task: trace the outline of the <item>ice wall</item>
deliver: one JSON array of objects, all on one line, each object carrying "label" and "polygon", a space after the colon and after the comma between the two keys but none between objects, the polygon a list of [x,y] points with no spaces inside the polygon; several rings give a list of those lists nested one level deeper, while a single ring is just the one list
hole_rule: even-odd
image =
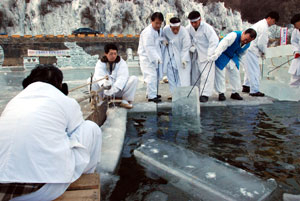
[{"label": "ice wall", "polygon": [[204,6],[200,3],[188,0],[151,0],[153,1],[143,0],[124,1],[116,0],[27,0],[0,0],[0,15],[2,19],[0,23],[0,32],[5,32],[9,34],[19,34],[21,35],[30,34],[34,35],[39,34],[70,34],[75,29],[82,27],[89,27],[107,33],[139,34],[142,29],[149,23],[149,16],[155,11],[160,11],[165,15],[168,13],[174,13],[180,17],[185,25],[188,23],[187,18],[188,13],[193,10],[198,10],[206,21],[214,26],[217,32],[224,26],[228,32],[234,30],[240,30],[248,26],[247,23],[243,23],[241,17],[240,13],[224,7],[224,3],[214,3]]},{"label": "ice wall", "polygon": [[94,55],[92,56],[88,54],[84,51],[82,47],[78,46],[75,42],[64,42],[65,46],[69,48],[70,52],[70,56],[67,57],[63,56],[57,56],[57,66],[60,67],[94,67],[96,64],[98,60],[99,55]]}]

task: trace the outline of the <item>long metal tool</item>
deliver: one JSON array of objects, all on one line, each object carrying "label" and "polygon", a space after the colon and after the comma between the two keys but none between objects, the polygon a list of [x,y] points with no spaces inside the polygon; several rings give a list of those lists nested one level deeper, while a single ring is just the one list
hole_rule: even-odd
[{"label": "long metal tool", "polygon": [[199,80],[200,79],[203,72],[206,68],[208,63],[209,63],[208,61],[205,65],[204,69],[201,71],[199,76],[194,84],[192,88],[187,96],[188,98],[191,93],[196,84]]}]

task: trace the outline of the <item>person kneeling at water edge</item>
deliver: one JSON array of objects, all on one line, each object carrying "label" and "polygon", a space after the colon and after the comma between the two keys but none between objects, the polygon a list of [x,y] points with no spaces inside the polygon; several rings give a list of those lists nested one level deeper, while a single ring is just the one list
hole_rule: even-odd
[{"label": "person kneeling at water edge", "polygon": [[120,106],[129,109],[133,108],[132,104],[135,94],[138,80],[136,76],[129,76],[128,67],[126,63],[118,54],[118,50],[116,44],[108,44],[104,46],[105,55],[102,59],[97,62],[95,69],[94,76],[94,80],[97,80],[107,76],[109,77],[109,80],[102,80],[97,83],[92,85],[92,90],[97,91],[102,86],[106,88],[103,92],[99,92],[99,95],[103,100],[104,96],[110,97],[123,98]]},{"label": "person kneeling at water edge", "polygon": [[82,113],[79,104],[73,99],[66,96],[67,92],[67,86],[62,84],[63,74],[59,69],[52,65],[38,65],[23,82],[24,89],[8,103],[0,118],[0,201],[13,200],[42,200],[44,201],[53,200],[63,194],[70,184],[76,180],[84,173],[94,173],[96,167],[100,160],[102,137],[101,130],[98,125],[91,121],[84,121]]},{"label": "person kneeling at water edge", "polygon": [[239,31],[235,31],[230,33],[221,40],[214,52],[207,60],[215,63],[217,67],[215,73],[215,88],[219,95],[219,101],[223,101],[227,99],[224,94],[226,90],[225,83],[225,72],[224,67],[228,71],[230,83],[232,87],[231,99],[240,100],[244,100],[237,92],[241,87],[241,81],[239,72],[239,68],[241,60],[241,58],[246,52],[250,45],[250,42],[256,38],[256,31],[252,27],[243,32]]}]

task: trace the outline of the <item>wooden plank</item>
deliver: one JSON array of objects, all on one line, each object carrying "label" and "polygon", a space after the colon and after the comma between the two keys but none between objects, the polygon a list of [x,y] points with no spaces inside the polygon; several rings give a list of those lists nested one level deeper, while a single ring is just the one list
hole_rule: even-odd
[{"label": "wooden plank", "polygon": [[100,201],[100,190],[96,189],[91,189],[89,190],[81,190],[71,191],[67,191],[62,195],[58,198],[54,200],[56,201]]},{"label": "wooden plank", "polygon": [[93,174],[83,174],[81,177],[71,184],[67,190],[77,190],[94,189],[100,189],[100,178],[99,174],[95,173]]}]

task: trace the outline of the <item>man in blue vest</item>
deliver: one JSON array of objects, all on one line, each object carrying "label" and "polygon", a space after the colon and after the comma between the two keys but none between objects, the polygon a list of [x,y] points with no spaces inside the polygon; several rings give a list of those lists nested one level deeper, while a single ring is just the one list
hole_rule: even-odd
[{"label": "man in blue vest", "polygon": [[243,32],[241,31],[235,31],[230,33],[222,39],[215,50],[214,54],[207,59],[211,62],[215,61],[216,68],[215,75],[215,88],[219,95],[219,101],[225,101],[226,99],[224,94],[226,90],[225,81],[225,66],[229,76],[229,81],[231,85],[232,89],[231,99],[240,100],[244,99],[236,92],[241,90],[241,81],[239,72],[239,68],[242,56],[246,53],[251,41],[255,39],[257,35],[255,29],[250,28]]}]

